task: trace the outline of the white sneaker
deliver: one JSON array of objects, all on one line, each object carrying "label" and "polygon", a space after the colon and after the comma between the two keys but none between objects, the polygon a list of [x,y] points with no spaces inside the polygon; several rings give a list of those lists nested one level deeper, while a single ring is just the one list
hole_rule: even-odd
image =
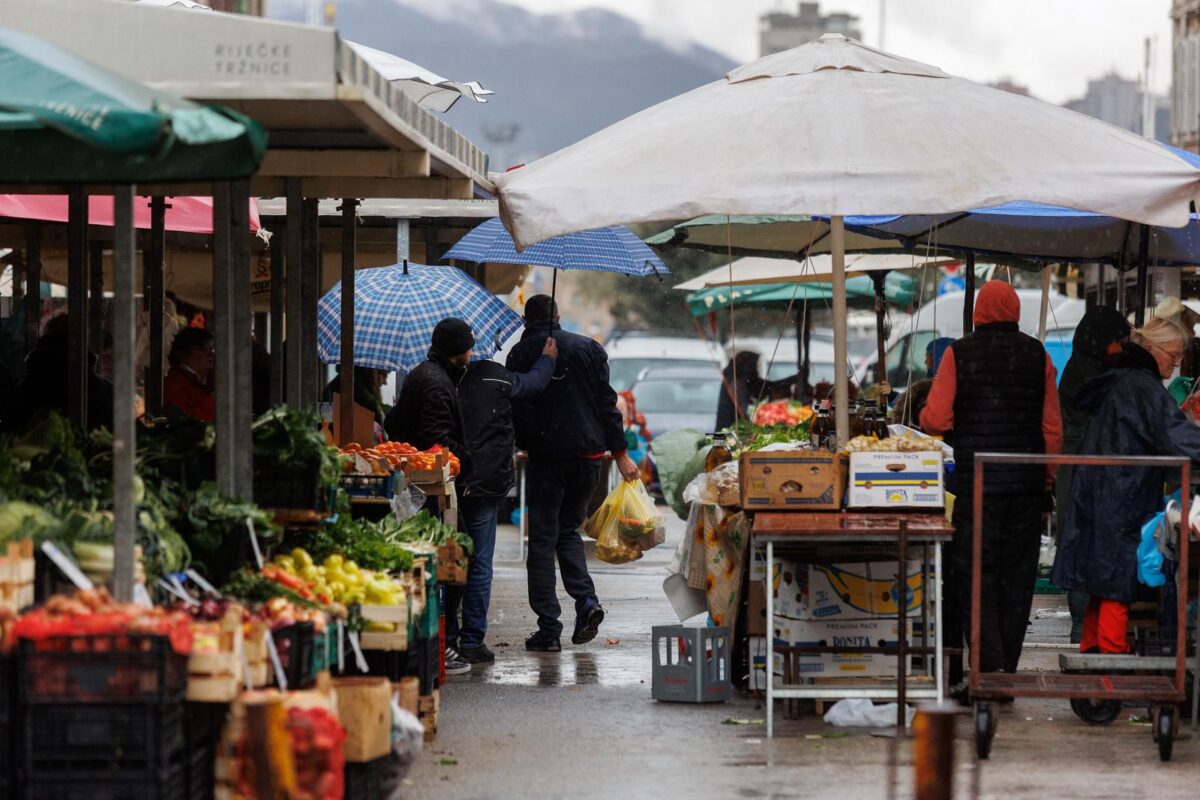
[{"label": "white sneaker", "polygon": [[471,664],[461,657],[457,650],[451,647],[447,647],[445,653],[445,671],[447,675],[460,675],[469,673],[471,670]]}]

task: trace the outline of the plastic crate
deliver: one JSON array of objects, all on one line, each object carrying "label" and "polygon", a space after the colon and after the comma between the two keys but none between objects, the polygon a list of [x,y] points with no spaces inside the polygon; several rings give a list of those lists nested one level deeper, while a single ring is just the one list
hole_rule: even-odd
[{"label": "plastic crate", "polygon": [[19,739],[15,726],[18,718],[16,700],[16,657],[10,654],[0,655],[0,797],[10,797],[15,789],[15,771],[13,767],[16,762],[15,744]]},{"label": "plastic crate", "polygon": [[[1135,629],[1134,644],[1134,653],[1140,656],[1147,656],[1172,657],[1176,652],[1178,629],[1174,628],[1146,628],[1140,627]],[[1188,627],[1188,646],[1185,654],[1189,659],[1194,656],[1196,649],[1196,627]]]},{"label": "plastic crate", "polygon": [[397,489],[397,483],[403,484],[403,475],[397,480],[397,473],[390,473],[385,475],[343,475],[339,480],[339,487],[352,499],[380,499],[391,500]]},{"label": "plastic crate", "polygon": [[315,464],[299,465],[281,470],[280,465],[269,459],[255,458],[253,468],[253,484],[255,503],[262,508],[285,509],[327,510],[329,498],[328,487],[321,485],[318,468]]},{"label": "plastic crate", "polygon": [[27,800],[45,800],[50,797],[56,800],[188,800],[185,765],[179,764],[170,769],[155,775],[142,775],[122,773],[95,775],[84,778],[59,774],[34,774],[26,780],[23,796]]},{"label": "plastic crate", "polygon": [[731,695],[731,645],[729,629],[721,627],[703,628],[674,625],[652,627],[653,666],[652,677],[652,698],[662,701],[698,703],[725,702]]},{"label": "plastic crate", "polygon": [[338,657],[338,630],[336,624],[329,624],[323,634],[314,634],[314,640],[311,663],[310,682],[315,681],[318,674],[323,671],[336,672]]},{"label": "plastic crate", "polygon": [[25,640],[20,642],[18,669],[18,696],[21,704],[64,703],[109,703],[122,702],[163,704],[181,701],[186,693],[188,656],[174,652],[168,639],[162,636],[118,635],[108,636],[56,637],[36,642]]},{"label": "plastic crate", "polygon": [[312,669],[315,632],[313,622],[297,622],[272,632],[272,636],[289,689],[297,689],[307,685],[315,674]]},{"label": "plastic crate", "polygon": [[151,771],[169,767],[185,749],[182,703],[162,705],[140,704],[94,704],[33,706],[22,711],[22,760],[25,774],[45,773],[86,774],[126,771]]}]

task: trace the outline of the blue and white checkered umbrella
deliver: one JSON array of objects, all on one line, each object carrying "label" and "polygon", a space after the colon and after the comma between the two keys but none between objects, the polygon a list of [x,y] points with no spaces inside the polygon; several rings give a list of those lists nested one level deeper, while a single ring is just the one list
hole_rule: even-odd
[{"label": "blue and white checkered umbrella", "polygon": [[565,270],[585,270],[641,276],[670,274],[668,268],[645,243],[625,227],[617,226],[579,232],[549,239],[518,252],[512,239],[498,218],[493,218],[476,227],[444,255],[443,260],[459,260],[477,263],[500,263],[549,267]]},{"label": "blue and white checkered umbrella", "polygon": [[[457,317],[471,324],[476,341],[474,359],[489,359],[506,339],[522,326],[522,318],[458,268],[419,265],[406,263],[402,265],[360,270],[355,274],[355,365],[392,371],[411,370],[426,359],[434,327],[444,318]],[[341,286],[339,281],[320,301],[318,311],[318,354],[323,363],[340,363],[340,330]]]}]

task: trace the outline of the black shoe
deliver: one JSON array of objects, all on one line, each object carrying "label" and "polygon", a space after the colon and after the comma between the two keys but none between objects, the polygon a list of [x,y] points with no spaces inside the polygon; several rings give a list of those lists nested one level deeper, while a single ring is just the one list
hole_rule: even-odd
[{"label": "black shoe", "polygon": [[525,650],[533,652],[561,652],[561,645],[560,640],[556,637],[550,637],[539,632],[534,634],[527,639],[525,643]]},{"label": "black shoe", "polygon": [[576,620],[575,629],[571,640],[573,644],[580,645],[587,643],[594,639],[605,616],[605,612],[597,600],[593,600],[591,605],[585,613]]},{"label": "black shoe", "polygon": [[471,664],[483,664],[494,663],[496,659],[494,653],[485,645],[482,644],[476,647],[459,647],[459,653],[463,660]]}]

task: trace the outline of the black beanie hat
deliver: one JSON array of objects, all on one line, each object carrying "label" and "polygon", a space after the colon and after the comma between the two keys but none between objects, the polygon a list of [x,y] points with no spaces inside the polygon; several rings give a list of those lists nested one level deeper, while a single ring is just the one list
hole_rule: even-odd
[{"label": "black beanie hat", "polygon": [[454,357],[466,352],[474,347],[475,341],[470,325],[466,321],[456,318],[445,318],[438,323],[432,334],[432,346],[448,358]]}]

